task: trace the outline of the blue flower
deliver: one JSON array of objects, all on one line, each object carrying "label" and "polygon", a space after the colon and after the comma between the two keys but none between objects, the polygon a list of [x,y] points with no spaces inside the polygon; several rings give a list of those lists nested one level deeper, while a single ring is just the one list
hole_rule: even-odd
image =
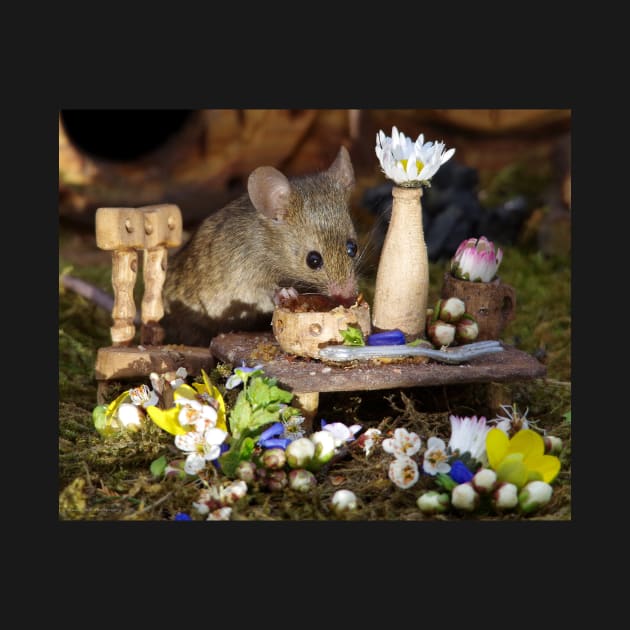
[{"label": "blue flower", "polygon": [[261,441],[259,439],[259,444],[265,449],[280,448],[284,450],[290,444],[292,440],[285,438],[271,438]]},{"label": "blue flower", "polygon": [[456,459],[451,466],[449,474],[453,480],[460,484],[465,483],[471,480],[474,475],[462,461]]},{"label": "blue flower", "polygon": [[188,514],[181,512],[177,512],[179,513],[176,513],[173,520],[178,521],[192,521],[192,519]]},{"label": "blue flower", "polygon": [[227,380],[225,386],[227,390],[232,389],[242,384],[246,385],[249,378],[255,374],[263,374],[262,365],[261,363],[253,367],[247,367],[243,361],[242,366],[235,368],[232,375]]},{"label": "blue flower", "polygon": [[277,448],[286,449],[287,445],[292,441],[287,438],[278,438],[277,436],[281,435],[284,431],[284,424],[281,422],[276,422],[260,434],[258,442],[259,445],[266,449]]}]

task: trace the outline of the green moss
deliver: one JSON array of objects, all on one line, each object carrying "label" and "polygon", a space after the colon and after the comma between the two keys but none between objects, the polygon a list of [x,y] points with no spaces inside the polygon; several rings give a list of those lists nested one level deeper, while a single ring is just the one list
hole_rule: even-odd
[{"label": "green moss", "polygon": [[[412,388],[405,390],[321,394],[319,416],[328,420],[379,428],[386,434],[400,426],[419,433],[425,441],[431,435],[450,435],[449,414],[493,416],[499,410],[498,403],[517,403],[540,428],[563,439],[562,471],[554,485],[553,500],[542,510],[526,518],[534,520],[567,520],[571,518],[571,425],[564,416],[571,410],[571,270],[569,259],[551,258],[516,247],[506,248],[500,271],[502,281],[515,287],[517,301],[515,318],[504,331],[503,340],[537,356],[548,368],[547,378],[501,385],[500,390],[492,384],[445,387]],[[196,521],[204,518],[191,510],[200,488],[194,480],[154,479],[150,473],[151,461],[163,455],[170,459],[178,454],[169,435],[150,424],[139,432],[104,441],[93,427],[92,411],[96,403],[95,361],[97,348],[110,345],[110,314],[69,291],[59,291],[59,515],[60,519],[105,520],[170,520],[178,510],[190,513]],[[391,457],[378,448],[368,459],[359,449],[348,449],[343,457],[318,474],[318,487],[306,495],[289,491],[274,493],[253,489],[233,507],[232,520],[428,520],[456,520],[467,517],[488,520],[520,520],[519,514],[463,516],[453,513],[426,518],[416,507],[417,496],[431,483],[425,475],[411,490],[398,490],[386,476]],[[330,496],[340,487],[351,488],[361,500],[358,513],[337,517],[330,511]],[[75,267],[71,272],[111,292],[110,267]],[[438,300],[447,263],[430,264],[429,307]],[[233,366],[218,364],[209,375],[223,393],[229,409],[233,404],[238,391],[225,391],[224,383]],[[367,301],[372,303],[374,276],[363,279]],[[130,384],[112,383],[106,399],[110,400]],[[69,265],[60,259],[60,272]],[[501,391],[494,401],[493,391]]]}]

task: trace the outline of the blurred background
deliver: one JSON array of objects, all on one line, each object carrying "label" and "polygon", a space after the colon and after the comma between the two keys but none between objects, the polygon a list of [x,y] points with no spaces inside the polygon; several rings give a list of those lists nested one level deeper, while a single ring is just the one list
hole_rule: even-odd
[{"label": "blurred background", "polygon": [[[463,239],[483,235],[505,249],[499,276],[517,290],[516,316],[505,332],[505,340],[546,363],[550,377],[569,382],[571,371],[571,110],[567,109],[237,109],[196,110],[63,110],[59,112],[59,259],[60,281],[60,348],[68,348],[69,364],[74,361],[75,347],[88,348],[82,370],[91,369],[91,351],[109,343],[109,314],[66,290],[72,274],[111,294],[111,253],[97,248],[94,230],[95,211],[100,207],[134,207],[165,202],[178,204],[184,219],[184,240],[204,218],[244,192],[249,174],[260,165],[272,165],[290,177],[327,169],[343,144],[349,151],[357,179],[350,205],[362,252],[360,288],[370,302],[378,263],[391,209],[391,183],[382,173],[374,150],[377,131],[391,135],[393,125],[413,139],[423,132],[425,140],[440,141],[456,149],[455,156],[441,167],[422,197],[424,230],[431,266],[430,304],[435,301],[452,254]],[[142,278],[138,279],[136,294],[141,298]]]},{"label": "blurred background", "polygon": [[70,258],[81,256],[84,249],[90,249],[96,209],[101,206],[139,206],[164,202],[177,204],[182,212],[185,230],[191,231],[204,217],[245,191],[248,174],[259,165],[272,165],[289,176],[314,172],[328,167],[342,144],[349,150],[358,180],[351,205],[358,227],[376,259],[385,232],[391,201],[391,184],[381,173],[374,151],[376,133],[382,128],[389,136],[393,125],[413,139],[423,132],[425,140],[440,140],[457,149],[455,155],[438,173],[423,198],[423,217],[430,260],[437,261],[449,257],[463,238],[483,235],[504,245],[518,244],[534,246],[549,254],[570,252],[571,162],[571,111],[566,109],[434,109],[220,110],[201,110],[62,110],[59,115],[59,212],[61,225],[77,236],[70,240]]}]

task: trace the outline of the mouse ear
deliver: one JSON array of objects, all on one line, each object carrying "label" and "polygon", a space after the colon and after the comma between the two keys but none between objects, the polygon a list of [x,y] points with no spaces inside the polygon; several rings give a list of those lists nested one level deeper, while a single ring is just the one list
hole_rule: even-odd
[{"label": "mouse ear", "polygon": [[344,188],[352,188],[355,183],[354,171],[348,151],[342,144],[336,158],[328,170],[328,173],[334,177]]},{"label": "mouse ear", "polygon": [[270,166],[264,166],[256,169],[249,175],[247,187],[250,198],[255,208],[264,215],[275,220],[282,221],[287,213],[291,190],[290,184],[286,176],[276,169]]}]

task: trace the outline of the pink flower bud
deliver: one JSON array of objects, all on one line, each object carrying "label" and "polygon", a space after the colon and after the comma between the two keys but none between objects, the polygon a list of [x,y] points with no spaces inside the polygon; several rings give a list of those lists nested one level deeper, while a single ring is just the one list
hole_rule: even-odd
[{"label": "pink flower bud", "polygon": [[497,476],[495,471],[489,468],[482,468],[473,476],[472,483],[474,487],[479,493],[484,494],[491,492],[495,487],[497,480]]},{"label": "pink flower bud", "polygon": [[448,493],[441,493],[433,490],[423,493],[417,500],[417,506],[423,513],[427,514],[442,513],[448,510],[450,503],[450,499]]},{"label": "pink flower bud", "polygon": [[457,278],[475,282],[489,282],[494,279],[503,256],[502,248],[495,248],[494,244],[482,235],[479,239],[471,238],[462,242],[451,260],[451,274]]},{"label": "pink flower bud", "polygon": [[278,448],[272,448],[264,451],[261,457],[261,463],[268,469],[275,470],[284,468],[287,460],[284,449]]},{"label": "pink flower bud", "polygon": [[557,437],[553,436],[544,436],[543,438],[545,449],[545,453],[553,455],[559,455],[562,449],[563,444],[561,439]]},{"label": "pink flower bud", "polygon": [[339,515],[339,514],[356,510],[358,502],[356,495],[352,491],[345,489],[338,489],[333,495],[331,499],[332,508],[335,513]]},{"label": "pink flower bud", "polygon": [[289,472],[288,479],[289,486],[290,488],[299,492],[307,492],[314,488],[317,484],[316,477],[312,472],[305,469],[294,469]]},{"label": "pink flower bud", "polygon": [[465,304],[463,300],[457,297],[451,297],[442,301],[438,319],[448,323],[456,323],[461,319],[465,312]]},{"label": "pink flower bud", "polygon": [[456,329],[454,324],[447,323],[437,319],[435,322],[430,323],[427,329],[427,335],[432,344],[437,347],[448,346],[454,341]]},{"label": "pink flower bud", "polygon": [[254,481],[256,474],[256,466],[253,462],[244,460],[239,462],[235,471],[236,477],[248,483],[252,483]]},{"label": "pink flower bud", "polygon": [[518,504],[518,487],[514,484],[505,482],[499,484],[493,493],[492,498],[492,503],[495,509],[499,511],[506,511],[515,508]]},{"label": "pink flower bud", "polygon": [[451,504],[458,510],[470,512],[474,511],[477,507],[481,498],[470,481],[455,486],[451,492]]},{"label": "pink flower bud", "polygon": [[473,341],[478,337],[479,329],[477,322],[469,313],[465,313],[462,317],[456,324],[455,339],[462,344]]},{"label": "pink flower bud", "polygon": [[267,473],[266,479],[266,486],[269,490],[274,491],[278,491],[282,490],[286,487],[288,483],[288,479],[287,474],[284,470],[272,470]]},{"label": "pink flower bud", "polygon": [[537,481],[531,481],[525,485],[518,495],[518,500],[521,510],[525,513],[529,513],[537,510],[549,502],[553,491],[551,485],[545,482],[536,480]]}]

